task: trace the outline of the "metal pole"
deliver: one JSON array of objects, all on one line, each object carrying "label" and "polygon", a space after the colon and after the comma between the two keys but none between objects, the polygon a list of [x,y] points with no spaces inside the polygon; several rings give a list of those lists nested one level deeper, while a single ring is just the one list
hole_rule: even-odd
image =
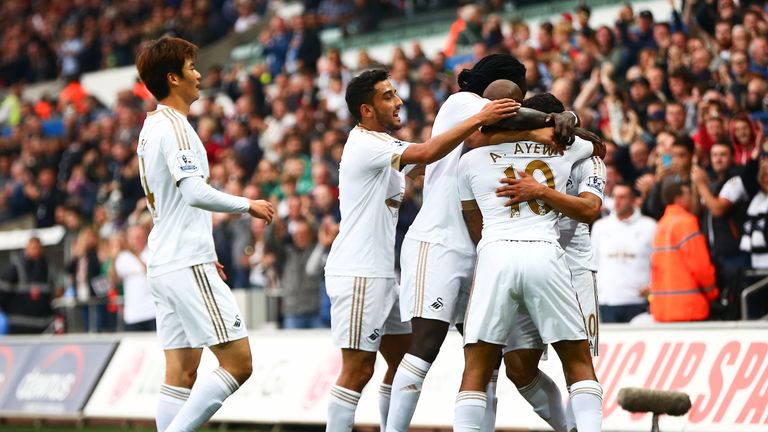
[{"label": "metal pole", "polygon": [[658,413],[653,413],[652,422],[652,427],[651,432],[660,432],[659,429],[658,421],[659,415]]}]

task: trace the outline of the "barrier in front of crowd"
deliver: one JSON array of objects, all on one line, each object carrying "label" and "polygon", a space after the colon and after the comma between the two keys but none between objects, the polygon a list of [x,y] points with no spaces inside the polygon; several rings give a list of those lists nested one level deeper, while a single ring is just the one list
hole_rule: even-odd
[{"label": "barrier in front of crowd", "polygon": [[[606,325],[601,328],[600,342],[601,356],[595,359],[596,370],[604,389],[604,430],[647,431],[650,426],[650,414],[628,414],[617,405],[619,388],[630,386],[685,391],[691,396],[693,407],[686,417],[661,417],[661,429],[665,431],[703,432],[728,430],[765,431],[768,412],[768,322],[688,324],[639,327]],[[223,422],[322,424],[326,417],[327,394],[340,369],[340,355],[332,345],[328,331],[276,331],[251,333],[254,369],[252,377],[224,405],[213,420]],[[154,335],[124,334],[82,412],[85,418],[153,419],[159,384],[164,370],[162,351]],[[452,332],[427,378],[413,425],[451,428],[454,401],[463,367],[460,335]],[[44,372],[67,374],[67,379],[55,382],[85,382],[93,371],[99,376],[99,361],[83,365],[84,376],[77,381],[77,373],[58,364],[78,364],[70,354],[54,356],[56,338],[48,338],[32,346],[15,347],[19,357],[30,359],[29,350],[45,348],[35,361],[24,360],[21,373],[18,365],[0,365],[5,374],[0,384],[0,415],[9,416],[9,397],[20,393],[18,383],[36,369],[39,383]],[[537,417],[509,381],[499,378],[497,428],[546,429],[546,424]],[[355,421],[360,424],[378,425],[378,385],[386,368],[381,358],[375,376],[361,398]],[[552,354],[540,367],[564,389],[561,367],[556,355]],[[215,359],[206,351],[201,364],[201,373],[215,368]],[[64,405],[77,394],[73,391],[62,399],[63,391],[51,392]],[[6,352],[14,337],[0,342],[0,353]],[[88,354],[82,358],[99,357]]]}]

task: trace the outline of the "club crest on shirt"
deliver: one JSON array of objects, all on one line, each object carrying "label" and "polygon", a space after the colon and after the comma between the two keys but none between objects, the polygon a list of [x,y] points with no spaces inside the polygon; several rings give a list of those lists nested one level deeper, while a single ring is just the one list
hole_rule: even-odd
[{"label": "club crest on shirt", "polygon": [[176,157],[179,164],[179,168],[182,172],[189,173],[197,171],[199,167],[194,160],[195,159],[191,152],[185,152]]},{"label": "club crest on shirt", "polygon": [[587,180],[587,186],[597,191],[603,195],[605,186],[606,180],[598,176],[590,176]]}]

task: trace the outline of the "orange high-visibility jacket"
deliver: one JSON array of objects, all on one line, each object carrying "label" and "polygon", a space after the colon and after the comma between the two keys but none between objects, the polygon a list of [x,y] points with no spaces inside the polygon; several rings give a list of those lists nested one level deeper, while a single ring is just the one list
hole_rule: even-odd
[{"label": "orange high-visibility jacket", "polygon": [[666,207],[663,217],[658,222],[653,241],[653,250],[651,258],[650,311],[655,320],[663,322],[676,321],[694,321],[708,319],[710,310],[710,301],[718,297],[718,289],[715,284],[715,270],[711,262],[705,239],[701,232],[696,217],[681,207],[673,204]]}]

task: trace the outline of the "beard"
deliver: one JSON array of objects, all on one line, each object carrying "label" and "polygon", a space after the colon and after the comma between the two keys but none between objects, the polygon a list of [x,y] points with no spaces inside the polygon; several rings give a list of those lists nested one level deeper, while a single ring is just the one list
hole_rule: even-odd
[{"label": "beard", "polygon": [[389,131],[395,131],[401,129],[403,126],[402,121],[394,117],[391,112],[387,112],[376,110],[375,114],[380,125]]}]

